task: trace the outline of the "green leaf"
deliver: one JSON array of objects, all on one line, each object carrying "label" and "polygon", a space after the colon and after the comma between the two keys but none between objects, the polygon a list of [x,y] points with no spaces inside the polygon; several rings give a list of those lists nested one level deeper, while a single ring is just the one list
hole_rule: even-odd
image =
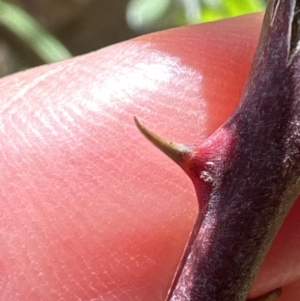
[{"label": "green leaf", "polygon": [[42,59],[47,63],[49,63],[64,60],[72,56],[68,50],[53,36],[48,32],[34,19],[27,13],[23,10],[17,6],[0,0],[0,23],[28,44],[29,47]]},{"label": "green leaf", "polygon": [[241,15],[247,13],[257,12],[262,11],[265,9],[265,5],[264,5],[262,0],[238,0],[240,1],[234,0],[224,0],[223,2],[225,7],[228,12],[228,15],[231,16]]},{"label": "green leaf", "polygon": [[167,11],[171,4],[172,0],[132,0],[128,3],[126,15],[127,21],[129,25],[133,30],[138,31],[148,31],[149,27],[150,28],[160,27],[158,25],[162,20]]}]

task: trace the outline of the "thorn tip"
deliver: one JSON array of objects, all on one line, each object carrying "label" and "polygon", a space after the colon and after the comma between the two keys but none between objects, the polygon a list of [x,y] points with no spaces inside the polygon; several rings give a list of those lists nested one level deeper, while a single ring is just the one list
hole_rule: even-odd
[{"label": "thorn tip", "polygon": [[175,143],[164,138],[156,134],[148,129],[143,125],[142,125],[136,117],[134,117],[134,120],[137,127],[143,135],[157,147],[170,158],[179,165],[181,166],[181,163],[183,159],[183,157],[191,152],[191,147],[185,145],[180,143]]}]

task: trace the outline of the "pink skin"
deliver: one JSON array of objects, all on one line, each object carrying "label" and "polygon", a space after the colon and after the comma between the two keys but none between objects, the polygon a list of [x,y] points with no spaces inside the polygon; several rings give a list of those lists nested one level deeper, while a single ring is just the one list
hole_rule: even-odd
[{"label": "pink skin", "polygon": [[[163,301],[197,213],[197,203],[192,183],[180,169],[142,137],[134,125],[132,116],[138,116],[143,123],[156,132],[175,141],[193,143],[201,141],[215,130],[230,114],[236,105],[248,72],[260,29],[262,15],[254,15],[215,23],[175,29],[146,36],[107,48],[97,52],[61,63],[34,69],[2,79],[0,83],[1,96],[0,167],[1,188],[0,241],[0,300],[27,301],[78,300]],[[284,294],[278,301],[298,301],[300,292],[300,274],[300,202],[293,208],[269,254],[251,292],[252,297],[284,285]]]}]

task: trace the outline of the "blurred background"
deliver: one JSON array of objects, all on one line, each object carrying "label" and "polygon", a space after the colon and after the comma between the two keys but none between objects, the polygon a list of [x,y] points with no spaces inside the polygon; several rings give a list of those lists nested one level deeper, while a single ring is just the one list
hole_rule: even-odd
[{"label": "blurred background", "polygon": [[112,44],[132,38],[142,34],[178,26],[210,21],[253,12],[264,11],[267,0],[37,0],[0,0],[0,77],[22,70],[43,64],[63,60],[70,57],[90,52]]}]

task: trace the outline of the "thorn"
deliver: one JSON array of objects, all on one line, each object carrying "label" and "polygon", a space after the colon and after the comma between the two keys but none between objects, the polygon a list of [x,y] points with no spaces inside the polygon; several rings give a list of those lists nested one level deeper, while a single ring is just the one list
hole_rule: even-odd
[{"label": "thorn", "polygon": [[176,163],[182,167],[183,167],[181,163],[183,162],[183,160],[186,155],[190,155],[193,149],[191,146],[189,146],[179,143],[175,143],[164,138],[159,136],[153,132],[148,129],[140,123],[136,117],[134,117],[134,120],[137,127],[143,135],[157,147],[170,158]]},{"label": "thorn", "polygon": [[245,301],[273,301],[277,299],[282,293],[282,289],[280,288],[278,288],[274,290],[265,294],[265,295],[252,299],[248,299]]}]

